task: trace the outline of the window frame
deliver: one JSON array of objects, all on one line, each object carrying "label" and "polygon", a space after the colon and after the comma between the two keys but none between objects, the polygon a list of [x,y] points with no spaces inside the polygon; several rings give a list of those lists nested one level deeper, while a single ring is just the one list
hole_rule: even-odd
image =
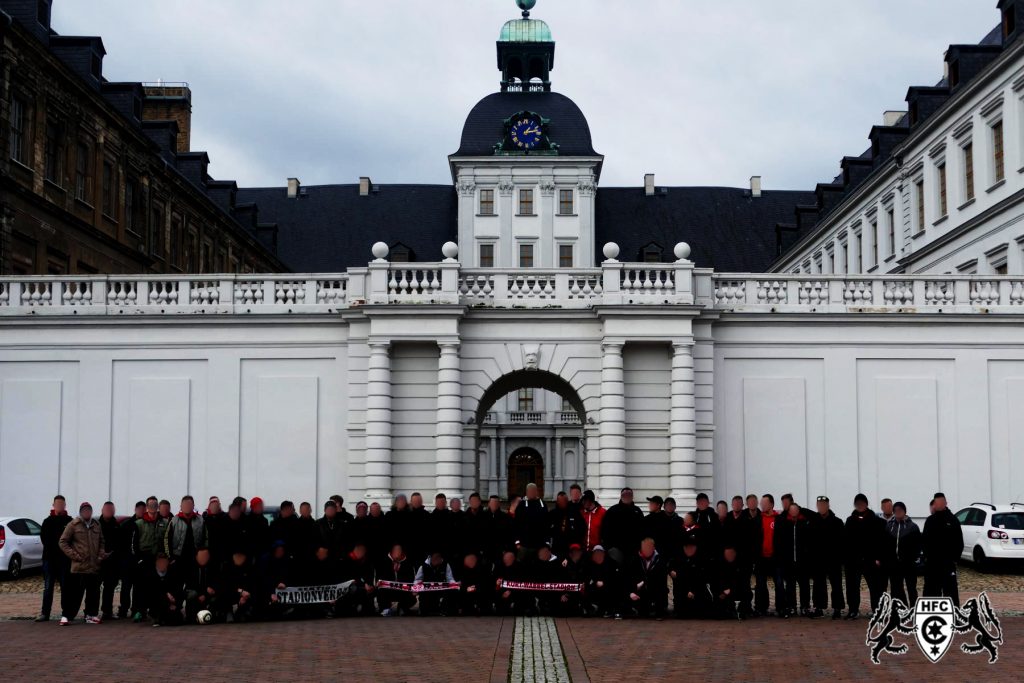
[{"label": "window frame", "polygon": [[101,185],[101,210],[104,216],[115,221],[117,220],[116,212],[118,191],[119,187],[119,175],[116,162],[108,157],[103,159]]},{"label": "window frame", "polygon": [[[477,267],[484,268],[491,268],[495,267],[495,259],[496,245],[490,241],[486,243],[479,243],[477,251]],[[489,253],[485,255],[484,250],[489,250]]]},{"label": "window frame", "polygon": [[[560,268],[571,268],[575,267],[575,249],[573,244],[569,243],[560,243],[557,245],[558,253],[558,262]],[[567,265],[565,250],[568,250]]]},{"label": "window frame", "polygon": [[973,138],[969,138],[961,144],[961,163],[963,172],[962,175],[962,190],[964,199],[963,204],[973,201],[976,196],[976,175],[974,165],[974,147]]},{"label": "window frame", "polygon": [[916,177],[913,181],[913,185],[914,219],[915,217],[914,235],[925,233],[927,213],[926,215],[925,184],[923,174]]},{"label": "window frame", "polygon": [[45,126],[44,151],[44,179],[57,187],[63,188],[63,183],[65,156],[66,134],[62,123],[51,118],[47,118]]},{"label": "window frame", "polygon": [[534,412],[535,404],[535,393],[533,387],[525,387],[517,390],[517,412]]},{"label": "window frame", "polygon": [[518,257],[517,259],[518,267],[523,268],[531,268],[535,267],[535,245],[531,242],[520,242],[518,246]]},{"label": "window frame", "polygon": [[24,166],[29,166],[28,154],[31,125],[30,106],[27,98],[17,91],[12,91],[10,99],[9,148],[8,152],[10,159]]},{"label": "window frame", "polygon": [[[489,188],[485,188],[480,190],[478,198],[478,215],[483,216],[493,216],[497,215],[495,210],[494,189]],[[485,205],[489,205],[489,210],[485,210]]]},{"label": "window frame", "polygon": [[893,258],[896,254],[896,235],[895,212],[895,208],[893,204],[888,204],[884,209],[886,219],[889,242],[888,249],[888,258]]},{"label": "window frame", "polygon": [[93,190],[92,165],[94,154],[94,146],[87,139],[81,138],[76,145],[75,174],[75,199],[92,207],[93,203]]},{"label": "window frame", "polygon": [[1005,129],[1001,115],[988,123],[991,148],[990,168],[992,180],[990,187],[994,188],[1001,183],[1005,181],[1006,177],[1005,140]]},{"label": "window frame", "polygon": [[532,188],[520,188],[518,195],[518,215],[523,216],[535,216],[534,191]]},{"label": "window frame", "polygon": [[571,216],[575,215],[575,193],[573,189],[569,188],[563,188],[558,190],[558,215],[563,216]]}]

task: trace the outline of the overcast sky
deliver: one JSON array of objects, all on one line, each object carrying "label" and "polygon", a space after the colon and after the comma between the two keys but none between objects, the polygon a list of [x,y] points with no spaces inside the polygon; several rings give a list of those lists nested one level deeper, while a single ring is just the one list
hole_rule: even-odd
[{"label": "overcast sky", "polygon": [[[999,20],[994,0],[540,0],[532,15],[550,23],[557,44],[554,88],[575,100],[589,119],[596,149],[606,156],[601,185],[641,185],[644,172],[655,172],[660,185],[745,185],[750,175],[761,174],[767,188],[806,189],[837,174],[840,156],[863,152],[868,133],[886,109],[904,109],[907,86],[933,84],[942,77],[942,54],[950,43],[977,43]],[[103,73],[111,81],[188,81],[193,95],[193,149],[209,151],[212,176],[250,186],[283,185],[288,176],[298,176],[304,184],[350,183],[365,174],[382,183],[451,182],[446,156],[457,149],[464,118],[476,101],[499,88],[494,45],[503,21],[519,16],[513,0],[212,0],[54,0],[53,26],[61,35],[101,35],[107,50]]]}]

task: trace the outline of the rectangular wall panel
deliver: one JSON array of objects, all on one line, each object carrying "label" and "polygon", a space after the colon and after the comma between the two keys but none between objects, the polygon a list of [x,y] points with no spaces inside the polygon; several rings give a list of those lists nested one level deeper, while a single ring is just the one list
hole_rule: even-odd
[{"label": "rectangular wall panel", "polygon": [[243,447],[240,470],[241,489],[251,496],[260,496],[269,504],[276,505],[286,498],[297,502],[316,499],[319,412],[319,381],[317,376],[254,376],[250,374],[243,378],[243,404],[242,417]]},{"label": "rectangular wall panel", "polygon": [[127,420],[129,457],[125,471],[114,476],[126,476],[127,490],[140,499],[150,495],[175,499],[188,492],[191,418],[191,381],[187,378],[136,378],[129,382],[130,397]]},{"label": "rectangular wall panel", "polygon": [[1002,503],[1024,500],[1024,430],[1021,426],[1021,418],[1024,414],[1024,360],[1002,360],[988,362],[990,439],[991,447],[992,489],[990,495],[978,497]]},{"label": "rectangular wall panel", "polygon": [[435,344],[394,344],[391,355],[392,371],[392,421],[393,487],[396,491],[408,493],[415,490],[421,491],[427,499],[433,497],[427,493],[436,487],[436,460],[435,441],[437,418],[437,390],[439,351]]},{"label": "rectangular wall panel", "polygon": [[626,440],[626,481],[634,488],[638,500],[656,494],[665,496],[669,470],[669,446],[671,371],[671,349],[668,345],[628,344],[624,348],[623,360]]},{"label": "rectangular wall panel", "polygon": [[58,380],[7,379],[0,386],[0,515],[27,515],[39,520],[48,499],[58,492],[61,450],[62,404],[62,382]]},{"label": "rectangular wall panel", "polygon": [[781,492],[790,492],[807,501],[807,401],[805,380],[801,378],[773,377],[748,377],[743,380],[743,440],[744,466],[748,486],[759,492],[776,492],[776,500]]}]

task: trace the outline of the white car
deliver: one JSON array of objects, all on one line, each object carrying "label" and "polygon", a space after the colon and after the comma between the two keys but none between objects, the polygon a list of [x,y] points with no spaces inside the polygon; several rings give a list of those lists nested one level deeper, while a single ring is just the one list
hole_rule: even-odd
[{"label": "white car", "polygon": [[962,509],[955,515],[961,524],[964,540],[962,559],[972,561],[981,569],[997,560],[1024,560],[1024,504],[996,505],[985,503],[972,503],[969,507]]},{"label": "white car", "polygon": [[0,572],[5,572],[8,578],[15,579],[19,577],[24,569],[40,567],[42,563],[43,546],[41,539],[41,526],[34,520],[22,517],[0,517]]}]

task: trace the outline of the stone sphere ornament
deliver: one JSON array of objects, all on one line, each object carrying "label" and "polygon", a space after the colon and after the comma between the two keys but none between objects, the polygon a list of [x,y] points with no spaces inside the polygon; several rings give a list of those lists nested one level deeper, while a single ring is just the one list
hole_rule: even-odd
[{"label": "stone sphere ornament", "polygon": [[620,249],[618,245],[614,242],[609,242],[604,245],[603,249],[603,253],[606,259],[614,261],[620,253]]},{"label": "stone sphere ornament", "polygon": [[442,245],[442,253],[446,261],[451,262],[455,260],[459,252],[458,245],[454,242],[448,241]]},{"label": "stone sphere ornament", "polygon": [[385,260],[389,252],[389,248],[387,244],[383,242],[377,242],[371,247],[371,252],[377,261],[381,261]]},{"label": "stone sphere ornament", "polygon": [[689,257],[691,253],[691,247],[685,242],[678,242],[674,248],[674,254],[679,261],[686,261]]},{"label": "stone sphere ornament", "polygon": [[516,3],[519,8],[524,11],[529,11],[533,9],[536,4],[536,0],[516,0]]}]

